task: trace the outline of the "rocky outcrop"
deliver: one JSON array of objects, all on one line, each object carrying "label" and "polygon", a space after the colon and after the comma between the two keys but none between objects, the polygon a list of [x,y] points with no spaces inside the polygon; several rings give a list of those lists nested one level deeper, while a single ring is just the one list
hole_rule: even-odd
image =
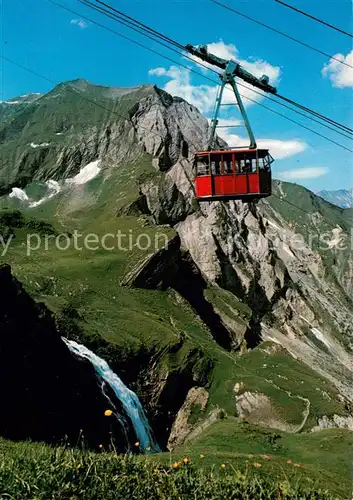
[{"label": "rocky outcrop", "polygon": [[239,316],[223,313],[205,293],[209,284],[191,258],[190,254],[181,249],[179,236],[176,236],[168,243],[167,247],[147,256],[142,262],[138,262],[136,266],[126,274],[121,283],[124,286],[138,287],[149,289],[154,288],[163,289],[172,288],[191,305],[208,328],[215,341],[222,347],[228,350],[238,347],[243,339],[242,334],[245,330],[246,322]]},{"label": "rocky outcrop", "polygon": [[308,417],[310,409],[310,402],[304,398],[299,397],[300,403],[303,408],[303,421],[296,425],[285,421],[273,404],[268,396],[262,393],[245,391],[240,394],[238,394],[236,390],[236,405],[238,416],[242,418],[246,418],[250,423],[263,425],[264,426],[281,430],[286,432],[295,433],[299,432],[304,426]]},{"label": "rocky outcrop", "polygon": [[[175,420],[189,393],[194,388],[198,394],[206,392],[204,388],[209,382],[213,368],[213,362],[208,355],[199,348],[191,348],[187,353],[180,358],[179,366],[174,366],[164,362],[158,365],[157,358],[152,358],[145,369],[140,370],[138,378],[138,382],[141,392],[146,395],[146,406],[150,412],[150,422],[161,447],[166,448]],[[171,347],[169,352],[172,357],[181,356],[183,349],[186,349],[184,335],[181,333],[177,342]]]},{"label": "rocky outcrop", "polygon": [[145,181],[140,182],[140,191],[145,197],[149,211],[152,215],[155,223],[160,224],[169,224],[173,226],[179,222],[185,220],[187,216],[193,213],[198,207],[195,198],[195,194],[193,184],[194,173],[192,169],[192,163],[186,159],[180,158],[167,172],[150,178]]},{"label": "rocky outcrop", "polygon": [[180,249],[180,240],[178,236],[176,236],[168,242],[167,246],[146,257],[144,261],[138,262],[137,267],[132,269],[124,278],[121,283],[122,286],[128,286],[152,289],[167,289],[174,281],[179,268],[181,258]]},{"label": "rocky outcrop", "polygon": [[[187,437],[193,429],[197,419],[197,415],[205,411],[208,399],[208,393],[203,387],[195,387],[190,389],[181,408],[178,412],[173,424],[168,441],[168,449],[171,450],[184,443]],[[196,412],[195,422],[191,421]]]},{"label": "rocky outcrop", "polygon": [[149,95],[139,101],[130,111],[130,117],[136,133],[138,143],[142,144],[146,151],[156,158],[155,163],[156,168],[163,171],[167,170],[181,158],[187,158],[196,151],[204,149],[206,145],[205,140],[207,138],[208,122],[199,112],[196,108],[178,97],[173,97],[164,91],[153,86]]},{"label": "rocky outcrop", "polygon": [[151,214],[155,223],[160,224],[169,224],[173,226],[180,221],[185,219],[188,214],[192,213],[192,207],[188,204],[183,195],[177,188],[170,176],[163,174],[158,178],[158,184],[155,179],[151,179],[140,185],[140,192],[145,197],[149,213]]},{"label": "rocky outcrop", "polygon": [[1,411],[0,416],[0,435],[12,439],[28,439],[45,441],[55,443],[66,441],[74,444],[83,438],[90,446],[109,445],[113,431],[118,449],[124,450],[126,446],[125,437],[117,421],[105,417],[104,412],[107,408],[107,400],[102,394],[100,384],[90,363],[83,362],[72,356],[55,327],[54,321],[44,305],[35,303],[27,294],[19,282],[12,276],[10,267],[4,264],[0,269],[0,378],[2,382],[0,388]]},{"label": "rocky outcrop", "polygon": [[319,431],[324,429],[339,428],[348,429],[353,431],[353,416],[340,416],[335,414],[332,417],[324,416],[318,419],[317,426],[311,428],[312,432]]}]

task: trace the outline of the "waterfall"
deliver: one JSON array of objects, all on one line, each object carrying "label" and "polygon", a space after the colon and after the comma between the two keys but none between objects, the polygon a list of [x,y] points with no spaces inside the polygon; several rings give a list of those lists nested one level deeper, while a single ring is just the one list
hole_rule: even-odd
[{"label": "waterfall", "polygon": [[[107,362],[96,355],[85,346],[62,337],[63,340],[73,354],[81,358],[89,360],[94,367],[97,377],[104,382],[102,385],[102,392],[109,403],[109,407],[112,407],[112,402],[108,395],[104,392],[104,383],[106,383],[113,391],[121,403],[126,415],[130,418],[141,449],[145,450],[149,448],[154,451],[160,451],[158,444],[154,440],[148,421],[142,406],[136,394],[125,386],[119,377],[112,371]],[[118,414],[114,405],[115,414],[124,428],[124,423]]]}]

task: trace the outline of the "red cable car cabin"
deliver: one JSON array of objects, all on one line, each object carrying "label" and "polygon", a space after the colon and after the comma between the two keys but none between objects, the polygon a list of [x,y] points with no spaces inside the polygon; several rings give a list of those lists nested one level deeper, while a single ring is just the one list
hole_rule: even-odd
[{"label": "red cable car cabin", "polygon": [[249,201],[269,196],[271,195],[271,164],[273,160],[268,150],[262,149],[248,149],[236,150],[226,150],[199,152],[195,154],[196,172],[195,186],[197,199],[201,201],[226,200],[238,200]]}]

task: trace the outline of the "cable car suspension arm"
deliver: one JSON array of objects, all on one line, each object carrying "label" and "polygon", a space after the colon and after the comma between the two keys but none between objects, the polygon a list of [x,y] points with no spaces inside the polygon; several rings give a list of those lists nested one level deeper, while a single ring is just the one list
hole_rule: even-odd
[{"label": "cable car suspension arm", "polygon": [[277,89],[269,84],[269,78],[264,74],[260,79],[248,72],[232,59],[228,61],[208,52],[207,46],[203,45],[196,47],[187,44],[186,50],[193,55],[201,59],[207,63],[222,69],[223,73],[219,75],[221,82],[216,101],[213,116],[211,123],[210,134],[208,144],[208,150],[213,150],[216,134],[216,130],[218,123],[218,117],[224,90],[224,88],[228,83],[232,88],[250,140],[249,148],[254,149],[257,147],[255,138],[249,121],[240,95],[237,86],[236,77],[240,78],[254,86],[269,93],[276,94]]}]

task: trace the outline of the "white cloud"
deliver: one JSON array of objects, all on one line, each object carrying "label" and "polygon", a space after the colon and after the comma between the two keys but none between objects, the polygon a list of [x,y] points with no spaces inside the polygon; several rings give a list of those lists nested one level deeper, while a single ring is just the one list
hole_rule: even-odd
[{"label": "white cloud", "polygon": [[149,75],[165,76],[171,79],[163,86],[164,90],[172,95],[181,97],[198,108],[201,112],[206,113],[213,108],[217,92],[217,87],[206,85],[193,86],[191,82],[191,74],[190,70],[184,68],[180,68],[176,66],[172,66],[168,69],[160,67],[149,70]]},{"label": "white cloud", "polygon": [[81,19],[73,19],[69,22],[72,24],[77,26],[82,29],[84,29],[88,27],[88,23]]},{"label": "white cloud", "polygon": [[[265,74],[269,77],[270,83],[274,86],[276,86],[279,80],[281,71],[279,66],[274,66],[267,62],[257,58],[242,59],[239,55],[238,50],[234,44],[225,44],[222,40],[218,42],[207,44],[207,48],[208,52],[226,60],[234,59],[238,63],[246,70],[259,78]],[[258,101],[263,98],[257,93],[264,95],[262,91],[257,88],[255,93],[251,88],[251,85],[237,78],[239,85],[239,90],[243,97]],[[215,67],[202,61],[200,62],[211,69],[215,69]],[[251,105],[252,101],[245,99],[245,105]],[[195,62],[200,61],[196,56],[190,56]],[[234,97],[233,91],[229,91],[230,94]],[[250,88],[246,88],[241,85],[244,85]]]},{"label": "white cloud", "polygon": [[334,87],[340,87],[338,88],[349,87],[353,87],[353,68],[340,63],[339,60],[353,67],[353,50],[345,56],[343,54],[339,53],[335,55],[335,59],[331,59],[327,64],[325,64],[322,70],[322,75],[330,79]]},{"label": "white cloud", "polygon": [[291,157],[304,151],[307,149],[307,145],[304,141],[298,140],[290,140],[268,139],[261,139],[261,138],[257,140],[257,144],[259,148],[269,149],[271,154],[274,159],[282,159]]},{"label": "white cloud", "polygon": [[152,75],[159,76],[171,76],[171,74],[170,73],[173,68],[175,68],[173,65],[170,69],[170,71],[167,71],[165,68],[161,67],[154,68],[149,70],[148,74],[154,76]]},{"label": "white cloud", "polygon": [[326,167],[309,167],[305,168],[302,168],[284,171],[280,172],[276,175],[279,179],[287,181],[301,180],[314,179],[326,175],[330,170]]},{"label": "white cloud", "polygon": [[[192,74],[191,69],[170,66],[169,69],[162,67],[154,68],[149,71],[150,75],[161,77],[167,77],[170,79],[164,87],[165,91],[183,98],[200,109],[201,112],[206,113],[213,109],[214,104],[217,92],[218,85],[193,85],[191,79]],[[272,85],[276,85],[280,76],[280,68],[260,59],[252,59],[246,60],[239,58],[236,46],[232,44],[226,44],[222,41],[214,43],[207,44],[209,52],[228,60],[235,59],[248,71],[259,77],[266,73],[269,77]],[[240,86],[239,90],[241,94],[245,99],[244,104],[249,105],[253,103],[246,98],[256,101],[263,99],[261,90],[256,89],[255,93],[249,86],[250,84],[245,83],[248,88]],[[235,103],[235,97],[231,88],[226,87],[223,96],[223,103]],[[206,69],[202,68],[203,72],[207,72],[207,68],[213,67],[204,62]],[[193,61],[199,61],[196,57],[190,56]],[[240,80],[241,85],[244,83]]]},{"label": "white cloud", "polygon": [[[304,141],[298,140],[290,140],[268,139],[260,138],[256,140],[258,148],[269,149],[271,154],[275,160],[278,160],[291,157],[302,152],[307,149],[307,145]],[[244,146],[249,147],[249,139],[246,137],[237,135],[231,132],[235,129],[224,128],[226,129],[217,129],[217,134],[226,141],[229,146],[234,147]],[[229,123],[233,121],[230,119]]]},{"label": "white cloud", "polygon": [[214,42],[206,45],[209,52],[221,58],[229,60],[230,59],[237,59],[238,57],[238,50],[234,44],[226,44],[221,40],[218,42]]}]

